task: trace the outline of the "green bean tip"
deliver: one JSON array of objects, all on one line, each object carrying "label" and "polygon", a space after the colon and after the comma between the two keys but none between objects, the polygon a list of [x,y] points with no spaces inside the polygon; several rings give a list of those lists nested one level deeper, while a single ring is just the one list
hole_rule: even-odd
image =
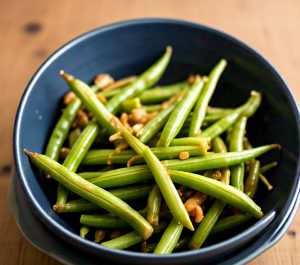
[{"label": "green bean tip", "polygon": [[71,81],[75,78],[73,76],[69,74],[64,72],[64,70],[60,70],[59,74],[67,81]]}]

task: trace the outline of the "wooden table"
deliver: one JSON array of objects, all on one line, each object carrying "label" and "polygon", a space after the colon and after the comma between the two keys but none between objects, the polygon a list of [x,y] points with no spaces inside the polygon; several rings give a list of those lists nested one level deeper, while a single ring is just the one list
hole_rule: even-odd
[{"label": "wooden table", "polygon": [[[1,108],[0,171],[0,264],[60,264],[51,258],[32,247],[20,234],[10,214],[7,204],[7,194],[10,172],[12,165],[12,137],[13,123],[19,100],[26,85],[37,68],[51,53],[67,41],[82,33],[99,26],[121,20],[145,17],[165,17],[189,20],[217,28],[235,36],[261,52],[282,74],[291,87],[299,103],[300,97],[300,3],[296,0],[289,0],[285,1],[277,0],[254,1],[234,0],[227,1],[171,0],[144,1],[134,0],[84,1],[60,0],[45,1],[25,0],[0,0],[0,77],[1,91],[0,104]],[[254,265],[261,264],[299,264],[300,256],[300,213],[282,240],[274,247],[250,263]]]}]

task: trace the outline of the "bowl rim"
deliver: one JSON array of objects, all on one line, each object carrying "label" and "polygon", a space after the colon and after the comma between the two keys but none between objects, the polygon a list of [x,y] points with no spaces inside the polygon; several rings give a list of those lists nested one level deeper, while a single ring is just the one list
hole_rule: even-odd
[{"label": "bowl rim", "polygon": [[[46,60],[36,71],[26,87],[21,98],[15,119],[13,138],[13,152],[16,169],[19,180],[28,200],[29,200],[35,210],[35,212],[41,221],[54,231],[60,231],[63,237],[70,237],[74,242],[70,243],[85,248],[87,247],[108,254],[126,256],[134,258],[152,258],[154,262],[157,259],[174,259],[190,257],[193,255],[198,255],[202,253],[212,253],[217,249],[222,248],[234,240],[239,240],[241,235],[247,232],[251,232],[251,228],[256,228],[258,222],[241,233],[233,237],[216,244],[197,250],[186,251],[164,255],[155,255],[147,253],[131,252],[133,251],[109,249],[90,241],[83,239],[78,235],[68,230],[50,218],[46,211],[42,208],[34,197],[30,190],[29,184],[26,178],[26,174],[21,166],[21,157],[23,154],[20,144],[20,140],[19,133],[21,129],[22,114],[29,96],[35,84],[39,78],[52,62],[67,51],[81,42],[94,36],[112,30],[123,27],[151,24],[166,24],[190,27],[206,31],[224,38],[240,46],[260,61],[271,71],[273,75],[282,87],[290,103],[298,122],[297,123],[298,134],[300,134],[300,121],[299,110],[293,94],[284,80],[276,69],[257,51],[236,38],[228,34],[210,27],[188,21],[175,19],[157,18],[143,18],[138,19],[122,21],[97,28],[82,34],[68,42],[53,53]],[[285,208],[290,205],[282,220],[279,222],[274,234],[284,225],[287,218],[292,210],[290,206],[295,204],[297,208],[299,203],[297,194],[299,194],[300,188],[300,177],[295,180],[291,193],[284,206]],[[300,164],[298,160],[296,177],[300,175]],[[280,217],[277,213],[273,222]],[[269,247],[265,245],[265,250]]]}]

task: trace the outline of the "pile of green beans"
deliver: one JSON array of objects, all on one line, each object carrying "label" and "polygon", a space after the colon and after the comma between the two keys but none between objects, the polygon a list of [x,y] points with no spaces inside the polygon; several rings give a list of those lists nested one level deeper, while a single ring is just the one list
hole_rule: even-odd
[{"label": "pile of green beans", "polygon": [[[115,81],[106,74],[99,75],[96,83],[91,86],[63,71],[60,72],[72,92],[67,95],[72,100],[65,100],[64,110],[52,132],[44,154],[37,153],[24,149],[33,164],[45,172],[50,181],[57,182],[56,201],[53,201],[53,210],[58,214],[74,213],[81,227],[78,233],[81,237],[106,247],[118,249],[128,249],[157,254],[167,254],[188,249],[198,249],[204,245],[207,238],[245,224],[253,218],[263,218],[263,209],[255,203],[255,195],[261,182],[265,184],[268,190],[274,189],[264,174],[278,165],[276,161],[262,166],[259,156],[280,147],[277,143],[253,148],[246,136],[247,120],[253,116],[263,100],[260,92],[252,91],[243,105],[232,108],[224,108],[212,107],[211,99],[215,91],[219,90],[219,81],[228,63],[225,59],[221,59],[206,77],[198,74],[180,82],[163,86],[154,86],[164,75],[171,58],[173,48],[167,47],[165,53],[144,72],[138,76],[128,77]],[[108,83],[98,81],[103,76],[107,77]]]}]

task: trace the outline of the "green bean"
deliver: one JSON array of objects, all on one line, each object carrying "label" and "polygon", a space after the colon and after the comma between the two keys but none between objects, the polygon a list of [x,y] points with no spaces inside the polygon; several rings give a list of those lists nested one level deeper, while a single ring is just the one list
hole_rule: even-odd
[{"label": "green bean", "polygon": [[80,218],[80,223],[83,225],[91,227],[104,228],[129,228],[130,226],[127,222],[113,215],[109,214],[101,214],[103,215],[97,214],[82,214]]},{"label": "green bean", "polygon": [[64,110],[62,115],[58,121],[50,137],[50,139],[47,145],[45,154],[52,159],[57,161],[59,158],[59,153],[61,149],[71,127],[73,122],[75,119],[77,112],[81,105],[81,100],[77,98],[75,98]]},{"label": "green bean", "polygon": [[76,79],[72,76],[62,71],[60,73],[67,82],[72,91],[75,93],[78,98],[80,98],[87,109],[92,112],[97,121],[101,124],[103,128],[107,129],[110,134],[113,134],[117,132],[115,128],[113,127],[111,123],[111,119],[114,117],[98,99],[94,92],[90,88],[89,86],[82,81],[78,79]]},{"label": "green bean", "polygon": [[121,108],[123,112],[130,113],[132,109],[139,108],[141,108],[142,107],[141,102],[139,98],[135,97],[136,98],[130,98],[126,100],[121,103]]},{"label": "green bean", "polygon": [[134,231],[131,232],[126,234],[108,241],[102,242],[101,245],[109,248],[116,249],[125,249],[142,242],[143,241],[143,237],[136,232]]},{"label": "green bean", "polygon": [[259,174],[259,179],[264,183],[268,190],[272,190],[273,188],[273,187],[268,180],[263,174]]},{"label": "green bean", "polygon": [[278,164],[277,162],[274,162],[267,164],[261,167],[260,170],[260,171],[262,174],[265,173],[278,165]]},{"label": "green bean", "polygon": [[163,130],[160,138],[156,146],[165,146],[165,147],[169,146],[172,140],[174,139],[181,129],[187,117],[194,105],[202,89],[203,85],[203,81],[198,77],[193,84],[182,100],[174,109],[169,118]]},{"label": "green bean", "polygon": [[[199,157],[194,157],[184,160],[175,159],[173,160],[166,160],[161,162],[164,167],[169,169],[176,170],[182,170],[191,172],[195,172],[203,170],[219,168],[236,165],[250,160],[265,153],[270,150],[279,148],[279,145],[274,144],[270,145],[263,146],[240,152],[229,152],[225,154],[209,154]],[[117,169],[103,173],[100,177],[89,180],[94,184],[104,188],[110,187],[114,187],[132,184],[144,181],[153,178],[151,173],[149,169],[146,165],[141,165],[137,166],[133,166],[129,168],[123,168]]]},{"label": "green bean", "polygon": [[162,199],[162,195],[157,185],[155,185],[152,189],[149,194],[147,206],[147,221],[153,226],[157,226],[159,222],[159,215]]},{"label": "green bean", "polygon": [[116,215],[128,222],[139,233],[145,239],[149,238],[153,234],[153,229],[149,223],[139,214],[127,204],[115,196],[103,189],[98,187],[82,178],[75,173],[66,168],[48,157],[37,153],[30,152],[24,148],[24,152],[29,156],[31,161],[39,168],[45,171],[50,173],[53,178],[71,191],[88,200],[111,213]]},{"label": "green bean", "polygon": [[204,154],[208,152],[207,151],[210,147],[210,138],[206,137],[185,137],[181,138],[175,138],[171,141],[170,146],[180,146],[191,145],[191,146],[195,145],[201,147],[203,150]]},{"label": "green bean", "polygon": [[172,253],[178,241],[183,229],[183,225],[179,224],[176,220],[172,219],[172,220],[163,234],[160,240],[155,248],[153,252],[155,254],[167,254]]},{"label": "green bean", "polygon": [[[241,151],[244,149],[243,146],[243,142],[244,136],[246,132],[246,128],[247,118],[245,117],[241,117],[234,125],[232,129],[231,136],[229,142],[229,150],[232,151]],[[244,191],[244,164],[240,164],[231,168],[231,185],[242,191]]]},{"label": "green bean", "polygon": [[193,235],[192,239],[189,243],[189,248],[192,249],[199,249],[202,245],[209,235],[226,205],[226,203],[222,201],[218,200],[216,200],[210,208],[208,212],[206,214],[204,218]]},{"label": "green bean", "polygon": [[173,183],[165,167],[161,163],[148,146],[145,145],[141,142],[128,131],[117,121],[114,125],[116,126],[126,142],[140,155],[144,158],[164,198],[175,220],[179,222],[188,229],[193,231],[193,226],[187,212]]},{"label": "green bean", "polygon": [[168,46],[163,56],[154,64],[138,77],[137,79],[127,86],[123,88],[121,92],[117,94],[113,97],[107,102],[106,107],[108,111],[114,114],[118,112],[121,103],[127,99],[136,96],[146,89],[150,87],[158,81],[163,74],[170,60],[172,52],[172,47]]},{"label": "green bean", "polygon": [[[152,185],[143,184],[141,185],[125,187],[109,190],[109,192],[119,198],[125,201],[131,201],[147,197],[148,196],[151,189],[152,189]],[[74,199],[76,200],[71,200],[64,204],[57,204],[53,205],[53,210],[60,213],[61,212],[79,212],[95,210],[99,209],[99,207],[92,203],[84,199]]]},{"label": "green bean", "polygon": [[245,187],[245,193],[251,198],[253,198],[256,192],[257,188],[258,181],[260,173],[260,162],[257,160],[253,160],[252,162],[251,160],[249,174],[246,180]]},{"label": "green bean", "polygon": [[219,220],[213,228],[211,232],[211,235],[220,234],[234,228],[243,224],[252,218],[251,215],[247,214],[239,214],[237,215],[236,215],[225,217]]},{"label": "green bean", "polygon": [[214,138],[220,135],[233,125],[241,115],[248,117],[252,116],[257,109],[260,105],[261,101],[261,94],[255,91],[252,91],[250,97],[245,104],[238,108],[230,114],[221,119],[203,131],[200,135],[200,136]]},{"label": "green bean", "polygon": [[[200,248],[207,238],[220,216],[226,206],[226,202],[221,201],[216,199],[214,202],[193,235],[189,243],[189,249],[196,249]],[[225,144],[222,139],[218,137],[213,140],[212,144],[214,152],[222,153],[227,153],[227,148]],[[223,173],[221,179],[224,184],[229,185],[230,179],[230,170],[227,168],[222,169]]]},{"label": "green bean", "polygon": [[181,82],[165,86],[161,86],[151,89],[142,92],[139,96],[140,100],[141,100],[142,104],[153,104],[160,103],[170,98],[185,88],[188,84],[184,81],[185,82]]},{"label": "green bean", "polygon": [[[76,172],[81,162],[85,156],[90,147],[96,138],[97,135],[99,130],[98,126],[96,122],[92,122],[87,125],[78,138],[70,151],[64,161],[63,166],[74,172]],[[58,183],[57,194],[57,199],[56,204],[65,204],[67,200],[68,192],[68,190],[63,186],[59,184]]]},{"label": "green bean", "polygon": [[[81,165],[101,165],[109,163],[110,164],[126,164],[128,160],[132,160],[136,163],[143,163],[144,161],[140,155],[136,155],[136,152],[132,150],[126,150],[116,154],[114,149],[101,149],[99,150],[92,150],[88,152],[83,161]],[[168,159],[177,158],[181,152],[189,152],[190,157],[202,155],[206,154],[206,149],[199,146],[174,146],[170,147],[154,147],[150,150],[156,155],[158,159]]]},{"label": "green bean", "polygon": [[196,136],[199,134],[201,127],[202,123],[204,119],[208,104],[215,90],[218,81],[227,64],[226,60],[222,59],[218,63],[209,74],[208,80],[205,84],[202,92],[198,98],[197,97],[197,101],[194,112],[193,111],[193,116],[189,132],[189,136]]},{"label": "green bean", "polygon": [[80,237],[85,238],[88,233],[90,229],[90,228],[86,226],[82,226],[80,229]]},{"label": "green bean", "polygon": [[250,214],[255,217],[260,218],[264,215],[263,214],[260,207],[254,203],[255,202],[244,193],[229,185],[227,185],[219,181],[212,179],[196,174],[192,173],[173,170],[169,170],[171,178],[175,183],[189,187],[225,202],[245,212]]}]

